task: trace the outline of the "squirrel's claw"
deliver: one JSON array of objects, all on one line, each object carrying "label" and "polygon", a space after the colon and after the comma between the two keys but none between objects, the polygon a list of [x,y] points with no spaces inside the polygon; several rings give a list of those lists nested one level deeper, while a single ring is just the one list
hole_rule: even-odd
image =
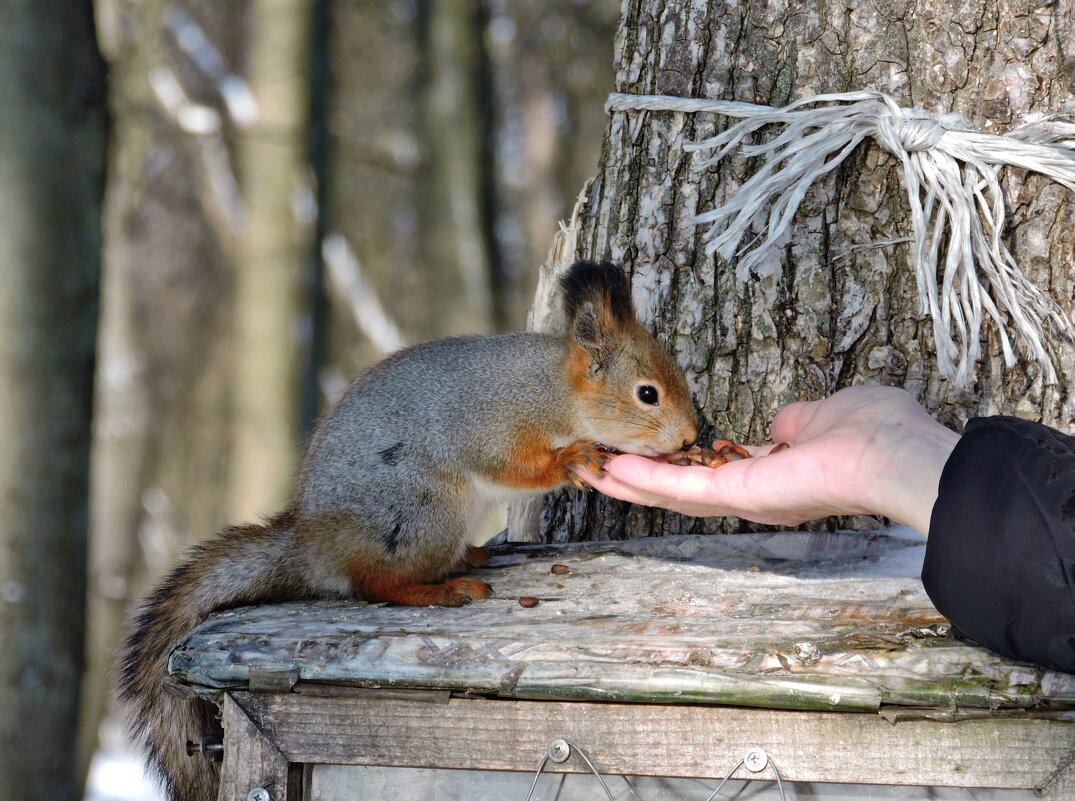
[{"label": "squirrel's claw", "polygon": [[607,449],[599,443],[588,440],[579,440],[556,451],[556,461],[564,472],[564,478],[576,487],[589,489],[589,486],[578,473],[584,470],[597,478],[602,478],[606,473],[604,465],[610,455]]}]

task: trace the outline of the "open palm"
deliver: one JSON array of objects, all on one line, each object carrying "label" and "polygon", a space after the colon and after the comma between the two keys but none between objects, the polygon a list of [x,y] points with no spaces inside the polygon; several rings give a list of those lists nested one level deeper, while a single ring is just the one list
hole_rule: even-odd
[{"label": "open palm", "polygon": [[763,523],[792,525],[827,515],[882,514],[926,533],[941,469],[959,436],[930,417],[908,392],[891,387],[861,386],[843,390],[823,400],[790,404],[778,413],[771,426],[774,443],[787,442],[791,447],[772,454],[773,445],[747,446],[755,458],[732,462],[719,468],[674,465],[662,460],[630,455],[616,456],[606,463],[607,474],[600,480],[585,474],[584,479],[606,495],[650,506],[659,506],[695,516],[736,516]]}]

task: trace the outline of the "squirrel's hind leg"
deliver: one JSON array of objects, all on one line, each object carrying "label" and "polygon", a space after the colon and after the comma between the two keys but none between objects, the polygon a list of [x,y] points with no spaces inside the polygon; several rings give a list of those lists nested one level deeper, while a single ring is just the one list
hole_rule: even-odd
[{"label": "squirrel's hind leg", "polygon": [[438,543],[439,547],[431,552],[424,549],[391,555],[371,549],[362,554],[355,554],[347,566],[348,576],[356,595],[370,602],[382,602],[414,606],[435,606],[458,607],[492,595],[492,587],[487,583],[477,579],[462,577],[441,581],[446,575],[472,567],[482,566],[489,561],[484,550],[467,546],[454,565],[446,561],[444,551],[452,550],[448,543]]},{"label": "squirrel's hind leg", "polygon": [[488,598],[492,593],[492,587],[484,581],[468,578],[456,578],[441,583],[429,584],[407,581],[402,577],[386,573],[371,575],[365,571],[352,570],[352,581],[358,594],[369,602],[384,602],[415,606],[437,606],[456,607],[466,605],[474,600]]},{"label": "squirrel's hind leg", "polygon": [[397,489],[395,495],[356,496],[354,509],[322,517],[329,536],[317,538],[331,541],[333,550],[341,556],[335,563],[341,565],[355,595],[367,601],[417,606],[462,606],[491,595],[492,587],[484,581],[465,577],[442,580],[451,574],[481,565],[489,560],[482,550],[469,547],[465,540],[473,507],[464,481],[450,483],[452,476],[434,478],[431,469],[397,475]]}]

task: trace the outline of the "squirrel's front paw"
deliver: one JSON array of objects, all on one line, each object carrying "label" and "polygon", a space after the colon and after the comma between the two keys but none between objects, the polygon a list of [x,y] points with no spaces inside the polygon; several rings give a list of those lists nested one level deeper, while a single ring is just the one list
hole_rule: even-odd
[{"label": "squirrel's front paw", "polygon": [[556,460],[563,470],[565,480],[569,481],[579,488],[589,488],[584,480],[577,474],[576,470],[584,470],[600,479],[605,473],[604,465],[609,455],[604,446],[591,440],[580,440],[556,450]]},{"label": "squirrel's front paw", "polygon": [[483,568],[488,566],[490,559],[489,553],[484,547],[478,546],[468,545],[464,559],[466,565],[472,568]]}]

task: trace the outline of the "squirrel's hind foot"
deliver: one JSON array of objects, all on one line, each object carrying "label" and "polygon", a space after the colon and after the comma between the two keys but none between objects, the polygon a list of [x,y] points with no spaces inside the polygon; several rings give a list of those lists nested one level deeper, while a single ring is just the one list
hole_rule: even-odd
[{"label": "squirrel's hind foot", "polygon": [[491,585],[483,581],[467,578],[457,578],[438,584],[425,584],[385,586],[363,593],[367,600],[373,602],[385,602],[413,606],[434,606],[457,607],[466,605],[475,600],[484,599],[493,594]]}]

